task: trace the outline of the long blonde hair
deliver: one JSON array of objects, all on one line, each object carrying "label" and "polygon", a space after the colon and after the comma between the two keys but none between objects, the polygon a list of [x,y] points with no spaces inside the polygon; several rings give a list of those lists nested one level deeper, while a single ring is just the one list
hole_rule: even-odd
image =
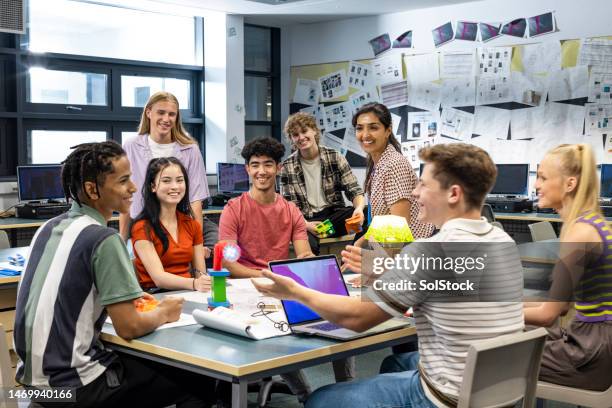
[{"label": "long blonde hair", "polygon": [[146,114],[147,110],[151,110],[153,105],[161,101],[174,103],[177,108],[177,114],[175,123],[171,130],[171,140],[180,144],[181,145],[193,144],[197,143],[188,133],[185,129],[182,124],[179,107],[179,103],[176,97],[171,93],[163,91],[160,91],[153,94],[149,99],[143,110],[138,130],[139,135],[150,134],[150,121]]},{"label": "long blonde hair", "polygon": [[587,144],[562,144],[549,151],[547,155],[556,155],[559,159],[559,165],[563,176],[568,177],[576,177],[577,181],[577,185],[575,189],[568,194],[573,197],[573,202],[569,210],[561,231],[561,237],[563,237],[575,223],[578,218],[586,212],[595,212],[601,216],[601,210],[598,202],[600,185],[597,174],[595,157],[591,146]]}]

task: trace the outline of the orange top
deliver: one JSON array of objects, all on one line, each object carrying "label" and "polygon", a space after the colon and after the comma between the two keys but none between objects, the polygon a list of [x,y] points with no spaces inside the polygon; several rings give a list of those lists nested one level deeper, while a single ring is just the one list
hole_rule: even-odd
[{"label": "orange top", "polygon": [[[131,232],[131,238],[134,245],[139,240],[146,240],[152,242],[166,272],[189,278],[191,277],[190,268],[193,257],[193,246],[198,245],[203,243],[203,234],[200,224],[189,216],[181,213],[177,211],[178,237],[178,242],[176,242],[164,227],[168,240],[168,249],[162,256],[163,246],[161,241],[157,236],[147,220],[139,220],[133,224]],[[138,281],[145,290],[156,286],[149,274],[146,270],[136,251],[134,251],[136,258],[135,263]]]}]

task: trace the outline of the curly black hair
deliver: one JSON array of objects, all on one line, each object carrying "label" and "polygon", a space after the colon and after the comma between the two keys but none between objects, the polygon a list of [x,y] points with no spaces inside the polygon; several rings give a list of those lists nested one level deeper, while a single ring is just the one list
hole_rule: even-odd
[{"label": "curly black hair", "polygon": [[285,151],[284,145],[277,140],[269,137],[256,139],[246,144],[242,150],[241,154],[247,165],[252,156],[266,156],[272,158],[277,164],[280,163]]},{"label": "curly black hair", "polygon": [[69,155],[62,163],[62,184],[67,201],[71,199],[75,201],[80,206],[82,205],[78,194],[82,193],[89,197],[84,188],[84,182],[95,182],[97,192],[100,194],[99,186],[104,183],[106,175],[114,171],[112,160],[127,155],[121,146],[112,140],[98,143],[86,143],[71,147],[73,150]]}]

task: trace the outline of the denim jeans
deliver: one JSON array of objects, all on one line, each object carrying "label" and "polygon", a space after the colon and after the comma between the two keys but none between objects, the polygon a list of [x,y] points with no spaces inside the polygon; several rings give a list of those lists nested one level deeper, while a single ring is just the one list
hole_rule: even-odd
[{"label": "denim jeans", "polygon": [[335,406],[335,408],[346,407],[383,408],[411,408],[416,407],[435,408],[434,404],[427,398],[422,387],[417,366],[419,359],[418,351],[388,357],[381,367],[381,371],[387,366],[396,368],[401,367],[407,370],[399,372],[383,373],[371,378],[350,382],[327,385],[315,391],[307,401],[306,408]]}]

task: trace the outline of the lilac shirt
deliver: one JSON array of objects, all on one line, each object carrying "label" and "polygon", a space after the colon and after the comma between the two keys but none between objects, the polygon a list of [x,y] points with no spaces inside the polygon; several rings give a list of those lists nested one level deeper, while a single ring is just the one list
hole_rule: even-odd
[{"label": "lilac shirt", "polygon": [[[131,165],[132,179],[136,185],[137,189],[133,196],[133,202],[130,211],[131,218],[134,219],[142,210],[144,205],[143,201],[142,190],[145,179],[146,171],[148,164],[153,157],[148,141],[148,135],[139,135],[126,141],[123,147],[126,152]],[[194,202],[203,200],[209,197],[209,193],[204,164],[202,155],[197,144],[181,145],[177,143],[175,147],[173,156],[179,159],[186,168],[189,180],[189,186],[190,194],[189,201]]]}]

